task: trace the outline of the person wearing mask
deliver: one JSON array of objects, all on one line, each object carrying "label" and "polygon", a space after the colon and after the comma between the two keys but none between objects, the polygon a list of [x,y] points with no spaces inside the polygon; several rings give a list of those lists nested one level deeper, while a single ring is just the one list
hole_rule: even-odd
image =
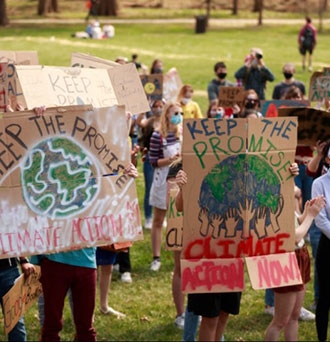
[{"label": "person wearing mask", "polygon": [[289,89],[291,86],[295,86],[299,88],[304,96],[305,96],[306,92],[304,83],[295,79],[294,77],[295,71],[296,73],[295,66],[291,63],[286,63],[283,67],[282,71],[283,71],[284,80],[276,85],[275,86],[273,90],[272,99],[277,100],[284,99],[286,93]]},{"label": "person wearing mask", "polygon": [[188,119],[195,118],[195,119],[199,118],[203,118],[203,116],[200,108],[197,102],[193,101],[192,98],[194,90],[193,89],[191,85],[185,84],[187,85],[182,86],[178,95],[178,101],[181,105],[184,115],[183,113],[183,118]]},{"label": "person wearing mask", "polygon": [[217,62],[214,66],[214,72],[216,76],[216,78],[210,81],[208,85],[207,89],[209,104],[218,102],[217,101],[219,96],[219,90],[221,86],[235,86],[235,84],[231,82],[226,79],[227,75],[227,68],[225,63],[221,61]]},{"label": "person wearing mask", "polygon": [[265,100],[266,81],[272,82],[275,78],[270,69],[265,65],[263,57],[263,51],[258,48],[254,48],[251,54],[251,58],[247,59],[244,65],[235,72],[235,78],[242,80],[244,86],[246,90],[253,89],[257,94],[260,100]]},{"label": "person wearing mask", "polygon": [[150,73],[151,74],[163,74],[163,64],[162,60],[158,59],[155,59],[152,64],[151,66]]}]

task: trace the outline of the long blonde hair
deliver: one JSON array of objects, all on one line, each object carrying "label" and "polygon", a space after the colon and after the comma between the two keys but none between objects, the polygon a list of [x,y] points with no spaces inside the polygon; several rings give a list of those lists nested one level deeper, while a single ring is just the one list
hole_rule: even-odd
[{"label": "long blonde hair", "polygon": [[[181,106],[178,102],[170,101],[166,103],[163,109],[160,120],[160,126],[158,130],[160,134],[164,137],[167,137],[169,129],[169,125],[170,123],[169,119],[167,115],[169,111],[172,107],[177,106],[180,108],[181,108]],[[179,138],[180,134],[180,131],[178,126],[176,126],[175,129],[175,133],[177,138]]]}]

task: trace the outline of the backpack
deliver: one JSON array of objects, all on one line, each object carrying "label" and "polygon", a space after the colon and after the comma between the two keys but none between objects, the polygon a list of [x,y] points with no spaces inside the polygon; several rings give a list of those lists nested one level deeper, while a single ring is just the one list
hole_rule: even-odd
[{"label": "backpack", "polygon": [[303,46],[306,48],[312,48],[314,44],[314,33],[312,29],[312,28],[307,26],[304,31],[303,36]]}]

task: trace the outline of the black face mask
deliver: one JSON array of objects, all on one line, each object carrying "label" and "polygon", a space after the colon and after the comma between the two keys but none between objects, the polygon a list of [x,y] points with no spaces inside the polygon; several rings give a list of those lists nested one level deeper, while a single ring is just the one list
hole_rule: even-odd
[{"label": "black face mask", "polygon": [[227,75],[227,73],[218,73],[217,76],[221,79],[225,79]]},{"label": "black face mask", "polygon": [[283,72],[283,74],[286,80],[287,78],[287,80],[293,77],[293,74],[288,72]]}]

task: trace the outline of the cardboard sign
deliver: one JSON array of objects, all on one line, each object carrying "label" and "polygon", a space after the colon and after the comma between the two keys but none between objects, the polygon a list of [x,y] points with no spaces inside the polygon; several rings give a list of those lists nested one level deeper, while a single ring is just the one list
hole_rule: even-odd
[{"label": "cardboard sign", "polygon": [[163,98],[167,101],[177,101],[177,98],[181,88],[183,85],[182,81],[176,68],[172,68],[164,75],[163,76]]},{"label": "cardboard sign", "polygon": [[179,251],[182,249],[183,227],[183,213],[177,211],[175,204],[176,196],[179,189],[171,189],[169,195],[169,203],[167,213],[167,218],[166,239],[165,237],[166,245],[166,250]]},{"label": "cardboard sign", "polygon": [[310,101],[306,100],[271,100],[267,101],[261,101],[261,112],[264,117],[278,117],[278,109],[280,108],[293,107],[305,107],[310,106]]},{"label": "cardboard sign", "polygon": [[71,60],[71,66],[74,67],[107,69],[113,87],[115,92],[118,104],[125,104],[126,110],[134,114],[150,111],[150,107],[145,94],[145,91],[141,83],[139,74],[134,64],[132,63],[121,65],[115,62],[97,57],[79,53],[72,53]]},{"label": "cardboard sign", "polygon": [[2,299],[3,303],[4,323],[4,329],[6,335],[12,330],[18,321],[31,306],[35,303],[39,296],[42,292],[42,287],[39,279],[41,275],[41,271],[39,266],[35,266],[36,272],[25,279],[23,273],[16,281],[12,288],[4,295]]},{"label": "cardboard sign", "polygon": [[182,286],[184,293],[195,293],[218,292],[242,292],[245,286],[244,279],[244,263],[242,258],[234,258],[232,259],[192,260],[181,260],[182,278]]},{"label": "cardboard sign", "polygon": [[38,65],[39,61],[37,51],[11,51],[1,50],[0,53],[0,62],[3,63],[10,63],[19,64]]},{"label": "cardboard sign", "polygon": [[291,117],[295,116],[298,117],[298,144],[301,145],[311,146],[315,146],[318,140],[325,141],[330,139],[330,112],[325,111],[308,107],[293,107],[291,108],[280,108],[278,112],[280,116]]},{"label": "cardboard sign", "polygon": [[[294,158],[297,141],[297,118],[263,118],[261,119],[190,119],[183,121],[183,168],[188,176],[188,185],[183,189],[184,201],[184,230],[182,258],[186,260],[197,259],[203,262],[224,259],[282,253],[294,250],[294,220],[293,177],[288,170]],[[216,292],[215,286],[209,292]],[[181,276],[185,276],[183,267]]]},{"label": "cardboard sign", "polygon": [[245,92],[246,92],[244,87],[237,87],[221,86],[219,90],[219,106],[221,106],[227,108],[232,107],[236,104],[241,108],[243,107],[244,103],[245,96]]},{"label": "cardboard sign", "polygon": [[260,257],[250,257],[246,258],[246,262],[252,286],[254,290],[272,288],[302,284],[301,276],[296,256],[294,252],[289,253],[286,253],[267,255]]},{"label": "cardboard sign", "polygon": [[130,163],[130,147],[128,143],[126,115],[124,105],[97,109],[90,106],[50,107],[42,117],[37,117],[33,111],[5,113],[0,121],[1,148],[0,169],[0,258],[5,258],[22,255],[40,254],[142,239],[142,230],[135,181],[123,173],[124,168]]},{"label": "cardboard sign", "polygon": [[309,100],[312,101],[316,101],[320,102],[324,99],[330,98],[330,68],[324,68],[322,72],[314,72],[311,78],[310,77],[309,96]]},{"label": "cardboard sign", "polygon": [[163,96],[163,75],[159,74],[154,74],[150,75],[140,75],[140,78],[147,98],[153,101],[158,100],[162,100]]}]

